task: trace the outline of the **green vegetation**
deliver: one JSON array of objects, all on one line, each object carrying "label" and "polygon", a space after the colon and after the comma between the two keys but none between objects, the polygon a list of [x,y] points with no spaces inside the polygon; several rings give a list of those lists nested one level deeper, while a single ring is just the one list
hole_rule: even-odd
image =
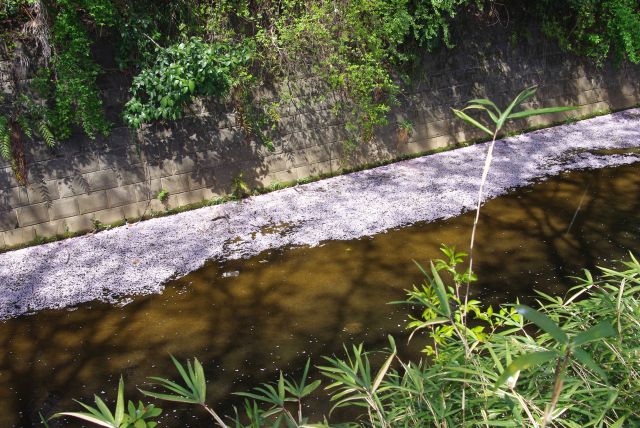
[{"label": "green vegetation", "polygon": [[185,42],[182,42],[164,49],[158,49],[157,57],[153,64],[133,79],[131,90],[131,98],[126,105],[124,116],[127,123],[134,128],[139,128],[143,123],[165,119],[175,120],[182,117],[183,111],[195,96],[225,97],[232,88],[242,84],[244,75],[240,70],[251,59],[252,49],[248,46],[233,46],[226,44],[209,44],[198,38],[193,38]]},{"label": "green vegetation", "polygon": [[[506,108],[502,110],[492,101],[488,99],[473,99],[467,102],[467,106],[461,110],[453,109],[454,114],[459,118],[472,125],[489,135],[492,139],[489,145],[486,156],[479,188],[476,209],[476,215],[473,224],[469,248],[469,270],[470,274],[467,280],[467,289],[465,295],[465,305],[469,291],[468,289],[472,273],[474,241],[480,214],[481,206],[483,198],[483,192],[487,177],[491,166],[496,139],[505,124],[513,120],[539,115],[546,114],[558,113],[575,109],[575,107],[568,106],[562,107],[552,107],[536,109],[524,109],[520,111],[514,112],[514,109],[521,109],[523,104],[535,94],[537,87],[531,87],[525,89],[518,94]],[[485,113],[493,124],[488,126],[471,117],[465,112],[471,110],[476,110]]]},{"label": "green vegetation", "polygon": [[160,201],[160,202],[164,202],[168,199],[169,193],[167,189],[163,188],[157,193],[156,198],[156,199]]},{"label": "green vegetation", "polygon": [[[433,262],[424,274],[425,282],[408,291],[406,304],[423,308],[409,325],[415,341],[422,331],[429,338],[424,347],[428,359],[421,361],[406,361],[398,357],[397,346],[391,338],[388,350],[367,353],[361,345],[345,348],[344,355],[325,357],[317,369],[326,381],[324,389],[319,389],[322,380],[310,377],[308,362],[299,381],[280,375],[276,381],[237,395],[245,399],[243,406],[232,415],[222,416],[206,405],[206,379],[198,360],[184,366],[174,359],[182,383],[159,377],[150,379],[159,389],[140,391],[149,397],[205,406],[220,427],[309,426],[394,427],[399,426],[494,426],[619,427],[640,424],[640,353],[640,325],[636,319],[640,310],[640,263],[633,257],[618,270],[603,269],[599,280],[587,273],[565,297],[554,297],[539,293],[539,310],[522,305],[506,305],[495,309],[476,300],[462,301],[458,296],[469,278],[469,270],[461,270],[464,254],[444,247],[445,258]],[[351,408],[349,421],[330,423],[331,414],[312,422],[305,418],[303,401],[312,394],[321,394],[337,408]],[[81,416],[63,412],[55,416]],[[124,425],[102,424],[109,427],[120,427]],[[112,414],[105,406],[102,414]]]},{"label": "green vegetation", "polygon": [[539,17],[544,33],[556,40],[565,49],[588,57],[594,60],[597,64],[601,65],[609,58],[613,58],[618,64],[625,59],[635,64],[640,63],[640,6],[636,0],[583,0],[563,1],[545,0],[536,3],[536,13]]},{"label": "green vegetation", "polygon": [[[114,63],[126,75],[133,76],[129,100],[122,112],[122,122],[136,128],[155,121],[173,121],[183,116],[197,97],[211,97],[227,101],[236,112],[236,122],[246,135],[270,147],[279,121],[278,108],[288,103],[299,105],[300,100],[283,90],[273,99],[253,96],[259,87],[310,78],[326,90],[315,101],[325,103],[342,119],[351,144],[370,141],[376,127],[388,123],[387,115],[401,93],[412,61],[426,51],[452,47],[462,39],[451,31],[458,16],[490,21],[504,7],[514,17],[515,32],[526,31],[520,23],[536,21],[542,30],[566,49],[591,58],[599,65],[607,59],[640,63],[640,6],[635,0],[543,1],[530,6],[517,1],[498,6],[493,0],[371,0],[327,1],[279,0],[275,1],[227,0],[204,2],[197,0],[123,2],[111,0],[7,0],[0,5],[0,56],[17,66],[27,64],[39,69],[31,82],[20,81],[16,74],[15,97],[5,102],[0,114],[0,146],[4,157],[12,160],[17,177],[25,180],[24,141],[35,139],[51,143],[67,139],[76,127],[92,138],[109,133],[110,124],[105,115],[98,80],[107,67],[114,74]],[[116,47],[109,58],[96,58],[96,48],[108,44]]]}]

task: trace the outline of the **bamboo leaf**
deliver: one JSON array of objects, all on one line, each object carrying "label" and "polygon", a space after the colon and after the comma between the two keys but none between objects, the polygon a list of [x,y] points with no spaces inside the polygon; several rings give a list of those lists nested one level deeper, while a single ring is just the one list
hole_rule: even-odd
[{"label": "bamboo leaf", "polygon": [[608,378],[605,372],[590,356],[587,352],[581,349],[573,349],[572,353],[578,361],[591,370],[597,374],[606,381],[608,381]]},{"label": "bamboo leaf", "polygon": [[579,107],[571,106],[565,107],[552,107],[536,109],[522,111],[510,114],[507,119],[516,119],[523,118],[531,116],[554,113],[573,110],[577,109]]},{"label": "bamboo leaf", "polygon": [[501,115],[496,126],[497,129],[501,129],[513,109],[518,106],[527,99],[534,95],[537,89],[537,86],[532,86],[521,91],[507,108]]},{"label": "bamboo leaf", "polygon": [[469,109],[481,110],[486,112],[494,123],[497,123],[498,119],[498,117],[489,109],[481,105],[475,104],[471,104],[461,110],[463,111]]},{"label": "bamboo leaf", "polygon": [[197,390],[196,389],[191,379],[185,370],[182,364],[172,355],[170,355],[171,358],[176,368],[180,374],[188,388],[192,391],[190,392],[194,392]]},{"label": "bamboo leaf", "polygon": [[145,395],[151,397],[167,401],[179,402],[184,403],[199,404],[198,401],[190,397],[183,397],[175,395],[159,393],[139,389],[140,392]]},{"label": "bamboo leaf", "polygon": [[626,420],[626,415],[620,418],[611,425],[610,428],[621,428]]},{"label": "bamboo leaf", "polygon": [[500,110],[495,103],[488,99],[473,99],[468,101],[468,104],[479,104],[491,107],[497,115],[498,115],[502,114]]},{"label": "bamboo leaf", "polygon": [[152,380],[159,383],[163,387],[183,396],[189,396],[190,394],[188,390],[174,382],[168,379],[163,378],[159,377],[149,377],[148,379]]},{"label": "bamboo leaf", "polygon": [[558,356],[557,351],[540,351],[523,355],[517,358],[510,364],[507,367],[497,380],[494,388],[500,387],[509,377],[516,375],[516,373],[534,366],[542,364],[552,360]]},{"label": "bamboo leaf", "polygon": [[203,403],[206,401],[206,379],[202,365],[197,358],[194,358],[194,362],[195,376],[194,382],[198,392],[200,402]]},{"label": "bamboo leaf", "polygon": [[452,109],[452,110],[456,116],[457,116],[461,119],[471,124],[490,135],[491,136],[493,136],[493,132],[491,131],[485,126],[480,123],[476,120],[472,118],[462,111],[454,109]]},{"label": "bamboo leaf", "polygon": [[375,393],[385,376],[392,362],[396,355],[395,349],[389,356],[379,371],[375,379],[371,389],[373,393]]},{"label": "bamboo leaf", "polygon": [[116,405],[114,419],[115,417],[115,423],[118,427],[122,423],[124,416],[124,406],[125,408],[124,401],[124,383],[121,375],[119,382],[118,388]]},{"label": "bamboo leaf", "polygon": [[552,320],[546,315],[526,305],[515,305],[517,312],[525,318],[536,325],[541,329],[551,335],[554,339],[560,343],[565,344],[568,342],[568,338],[565,332]]},{"label": "bamboo leaf", "polygon": [[445,287],[443,282],[440,276],[433,263],[434,262],[430,262],[431,270],[433,277],[435,285],[435,291],[437,296],[440,303],[442,313],[448,318],[450,318],[451,312]]},{"label": "bamboo leaf", "polygon": [[112,428],[120,428],[110,423],[91,414],[82,412],[63,412],[55,414],[51,418],[56,418],[64,416],[68,416],[77,418],[103,427]]},{"label": "bamboo leaf", "polygon": [[101,398],[94,394],[94,398],[96,405],[105,419],[114,425],[116,425],[116,422],[111,412],[108,407]]},{"label": "bamboo leaf", "polygon": [[321,385],[321,380],[316,380],[311,383],[310,384],[305,386],[302,391],[301,397],[304,397],[308,395],[315,390]]},{"label": "bamboo leaf", "polygon": [[577,347],[607,337],[615,336],[616,332],[610,323],[606,321],[603,321],[587,330],[580,333],[575,336],[572,342],[573,346]]}]

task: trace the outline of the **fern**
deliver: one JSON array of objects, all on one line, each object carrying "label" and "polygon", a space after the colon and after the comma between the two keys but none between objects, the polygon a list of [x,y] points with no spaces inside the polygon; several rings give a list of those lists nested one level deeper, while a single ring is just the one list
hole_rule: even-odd
[{"label": "fern", "polygon": [[48,125],[45,120],[39,121],[37,126],[38,128],[38,132],[40,136],[48,147],[54,147],[56,144],[55,138]]},{"label": "fern", "polygon": [[8,124],[8,120],[5,116],[0,116],[0,156],[6,160],[12,160],[12,154],[10,138],[10,132]]},{"label": "fern", "polygon": [[24,115],[21,115],[17,117],[17,122],[20,126],[24,134],[30,139],[34,138],[33,137],[32,127],[29,118]]}]

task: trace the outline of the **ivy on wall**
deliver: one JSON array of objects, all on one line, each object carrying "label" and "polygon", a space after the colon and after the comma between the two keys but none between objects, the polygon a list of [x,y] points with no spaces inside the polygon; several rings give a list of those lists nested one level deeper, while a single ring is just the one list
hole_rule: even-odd
[{"label": "ivy on wall", "polygon": [[537,2],[536,13],[540,20],[542,28],[546,35],[556,40],[565,49],[590,58],[600,65],[610,58],[619,63],[626,60],[636,64],[640,63],[640,3],[636,0],[570,0],[564,1],[545,0]]},{"label": "ivy on wall", "polygon": [[[106,119],[97,80],[102,72],[91,51],[98,37],[108,37],[117,47],[113,62],[132,77],[129,101],[123,109],[123,122],[136,128],[150,122],[180,119],[196,97],[224,98],[235,107],[238,126],[269,145],[268,130],[277,126],[277,105],[288,97],[261,106],[251,94],[262,84],[313,75],[338,97],[333,111],[341,117],[353,143],[370,141],[376,127],[386,124],[388,113],[401,91],[404,66],[421,52],[455,45],[456,39],[449,27],[459,14],[480,14],[495,10],[495,0],[242,0],[142,0],[131,2],[120,0],[6,0],[0,4],[0,46],[2,58],[15,62],[20,46],[33,45],[40,56],[39,69],[28,88],[17,84],[15,97],[0,104],[0,154],[14,160],[17,176],[25,163],[19,160],[25,142],[35,138],[50,143],[68,138],[78,128],[91,138],[108,133],[110,125]],[[500,5],[538,22],[542,31],[565,49],[590,58],[599,65],[608,59],[640,63],[640,4],[635,0],[543,0],[533,3],[512,1]]]}]

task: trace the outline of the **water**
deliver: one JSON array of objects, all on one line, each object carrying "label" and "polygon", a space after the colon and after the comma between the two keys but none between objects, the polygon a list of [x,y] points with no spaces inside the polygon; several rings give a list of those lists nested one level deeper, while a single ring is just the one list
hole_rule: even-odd
[{"label": "water", "polygon": [[[38,427],[38,410],[46,414],[63,410],[79,410],[71,398],[91,401],[94,392],[113,397],[121,373],[126,379],[128,397],[141,398],[135,389],[150,375],[174,375],[168,356],[169,352],[181,359],[196,356],[204,363],[210,381],[208,402],[226,413],[236,401],[229,393],[249,389],[261,382],[273,380],[279,369],[289,372],[304,365],[307,358],[339,352],[344,342],[365,342],[370,349],[385,346],[387,333],[402,338],[409,308],[386,304],[404,297],[404,290],[422,279],[412,260],[425,261],[438,256],[440,242],[464,248],[468,243],[473,216],[472,212],[450,220],[427,224],[419,224],[364,239],[328,243],[316,248],[296,248],[270,252],[248,260],[223,263],[212,262],[200,270],[170,284],[162,295],[137,297],[121,308],[95,302],[72,310],[46,311],[0,323],[0,426]],[[511,302],[517,297],[530,302],[533,288],[560,294],[574,283],[568,276],[579,274],[582,267],[610,266],[630,251],[639,251],[640,185],[638,165],[592,171],[569,173],[489,202],[484,206],[477,238],[476,269],[480,279],[473,292],[487,302]],[[161,403],[165,411],[164,426],[212,426],[208,417],[197,408]],[[417,356],[422,343],[420,337],[407,348],[402,340],[405,356]],[[323,412],[323,405],[312,400],[310,412]],[[80,426],[68,421],[64,426]]]}]

